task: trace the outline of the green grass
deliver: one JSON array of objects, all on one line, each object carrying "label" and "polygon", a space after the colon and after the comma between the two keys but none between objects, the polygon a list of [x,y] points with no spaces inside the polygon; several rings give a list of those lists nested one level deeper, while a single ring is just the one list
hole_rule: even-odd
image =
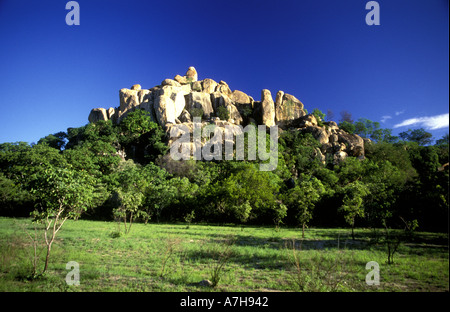
[{"label": "green grass", "polygon": [[[418,291],[449,291],[448,234],[418,232],[414,238],[402,243],[394,257],[394,263],[388,266],[386,248],[382,241],[381,231],[355,229],[356,240],[352,242],[349,229],[308,229],[305,233],[305,239],[301,241],[301,230],[292,228],[281,228],[278,232],[272,227],[256,227],[192,225],[187,229],[185,224],[134,224],[129,235],[117,235],[117,224],[112,222],[84,221],[66,221],[53,246],[48,271],[42,278],[29,279],[32,268],[32,244],[24,229],[28,227],[29,234],[33,234],[30,219],[0,218],[0,291],[196,291]],[[368,261],[377,261],[380,266],[380,286],[368,286],[365,282],[366,271],[365,266]],[[69,271],[65,268],[68,261],[77,261],[80,267],[80,286],[68,286],[64,278]],[[220,264],[219,279],[216,287],[201,286],[199,282],[206,279],[212,280],[212,274]],[[38,270],[42,269],[45,252],[42,252]]]}]

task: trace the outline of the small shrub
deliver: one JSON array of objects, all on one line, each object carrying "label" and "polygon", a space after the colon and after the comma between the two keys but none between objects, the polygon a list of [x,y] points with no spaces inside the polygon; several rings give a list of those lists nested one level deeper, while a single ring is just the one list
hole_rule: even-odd
[{"label": "small shrub", "polygon": [[[344,287],[345,279],[349,272],[349,267],[346,257],[345,250],[338,250],[336,254],[331,254],[326,250],[317,250],[317,253],[310,258],[305,257],[306,254],[302,251],[302,247],[303,239],[299,245],[298,251],[296,247],[297,244],[294,238],[292,241],[292,247],[287,245],[286,250],[293,255],[288,256],[292,274],[291,277],[291,283],[294,288],[299,291],[311,291],[315,292],[324,291],[336,291],[343,287]],[[307,255],[311,256],[312,252],[308,252]]]},{"label": "small shrub", "polygon": [[204,116],[204,112],[202,108],[192,108],[190,109],[190,113],[193,119],[195,117],[199,117],[201,118]]},{"label": "small shrub", "polygon": [[219,283],[225,271],[224,270],[226,265],[230,259],[233,253],[232,248],[235,242],[235,238],[229,238],[224,241],[224,244],[216,245],[212,252],[214,261],[212,261],[210,271],[210,275],[211,287],[215,288]]},{"label": "small shrub", "polygon": [[195,213],[193,209],[191,212],[187,214],[184,218],[184,220],[187,224],[186,229],[189,229],[190,225],[195,217]]},{"label": "small shrub", "polygon": [[163,253],[163,260],[162,258],[160,277],[163,277],[165,273],[166,266],[168,262],[176,252],[178,247],[181,243],[181,239],[177,238],[168,238],[165,245],[165,249]]},{"label": "small shrub", "polygon": [[114,231],[110,233],[110,237],[113,238],[118,238],[122,236],[122,232],[120,230],[118,231]]},{"label": "small shrub", "polygon": [[415,229],[418,227],[418,222],[415,220],[408,222],[401,218],[400,219],[405,225],[405,229],[397,231],[393,230],[387,226],[386,220],[383,221],[384,227],[384,243],[386,244],[387,252],[387,264],[394,264],[394,255],[398,250],[402,242],[408,239],[413,239]]},{"label": "small shrub", "polygon": [[243,118],[247,118],[251,116],[253,111],[252,111],[251,107],[247,106],[244,106],[241,111],[241,114]]},{"label": "small shrub", "polygon": [[230,114],[228,110],[225,106],[221,106],[219,107],[218,108],[216,114],[221,120],[228,120],[230,118]]}]

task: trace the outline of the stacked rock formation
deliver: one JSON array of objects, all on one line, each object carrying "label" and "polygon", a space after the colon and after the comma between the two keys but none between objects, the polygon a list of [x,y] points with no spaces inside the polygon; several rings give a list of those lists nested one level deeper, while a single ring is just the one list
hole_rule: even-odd
[{"label": "stacked rock formation", "polygon": [[[283,130],[294,129],[310,133],[322,144],[322,148],[317,151],[321,159],[325,162],[325,154],[332,154],[335,161],[337,162],[349,156],[364,157],[364,140],[357,135],[348,133],[339,128],[335,122],[322,122],[323,126],[319,126],[315,116],[305,113],[303,103],[294,96],[281,91],[277,92],[274,100],[270,91],[266,89],[261,90],[261,101],[256,101],[250,96],[239,90],[231,90],[228,84],[223,81],[217,82],[209,78],[198,80],[198,73],[194,67],[190,67],[184,76],[177,75],[172,79],[165,79],[159,85],[149,89],[142,89],[139,84],[133,85],[130,89],[124,88],[119,91],[120,106],[116,108],[93,108],[89,115],[89,122],[93,123],[102,120],[111,120],[115,123],[119,123],[131,112],[138,109],[148,111],[153,121],[162,126],[171,137],[169,145],[178,137],[174,133],[181,135],[186,128],[193,129],[192,122],[194,116],[201,116],[203,124],[214,124],[219,127],[229,126],[236,134],[249,123],[268,127],[277,126]],[[223,114],[225,108],[228,114]]]}]

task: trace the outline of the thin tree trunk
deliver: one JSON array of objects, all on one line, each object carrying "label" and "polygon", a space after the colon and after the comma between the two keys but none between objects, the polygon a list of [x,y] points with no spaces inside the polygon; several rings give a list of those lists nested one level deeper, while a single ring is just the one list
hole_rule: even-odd
[{"label": "thin tree trunk", "polygon": [[51,249],[52,244],[55,238],[57,233],[61,228],[64,223],[67,219],[68,217],[64,218],[58,226],[58,222],[61,214],[64,210],[64,208],[60,204],[60,208],[56,216],[54,222],[53,220],[53,225],[52,232],[50,240],[48,240],[47,236],[48,230],[49,230],[52,223],[51,220],[49,224],[47,216],[47,227],[44,233],[45,234],[45,238],[47,245],[47,253],[44,268],[42,274],[46,272],[48,265]]},{"label": "thin tree trunk", "polygon": [[126,215],[126,211],[125,214],[123,218],[124,222],[125,234],[127,234],[127,224],[126,220],[127,216]]},{"label": "thin tree trunk", "polygon": [[353,218],[352,225],[352,240],[355,240],[354,231],[354,227],[355,221]]},{"label": "thin tree trunk", "polygon": [[51,240],[49,245],[47,247],[47,253],[45,261],[45,264],[42,274],[45,273],[48,267],[48,265],[50,254],[51,248],[53,241],[54,240]]},{"label": "thin tree trunk", "polygon": [[133,217],[133,212],[131,212],[129,223],[129,225],[127,233],[129,233],[131,229]]}]

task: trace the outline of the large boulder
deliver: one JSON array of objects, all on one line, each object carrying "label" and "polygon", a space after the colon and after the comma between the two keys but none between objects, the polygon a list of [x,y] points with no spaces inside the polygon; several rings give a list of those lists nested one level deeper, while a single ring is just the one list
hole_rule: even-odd
[{"label": "large boulder", "polygon": [[330,122],[324,122],[324,126],[325,124],[329,130],[330,129],[333,133],[339,130],[339,128],[336,122],[332,121],[328,121]]},{"label": "large boulder", "polygon": [[188,111],[192,114],[193,109],[202,109],[203,111],[203,116],[207,118],[213,117],[214,113],[213,106],[212,108],[211,98],[209,94],[202,92],[191,92],[187,94],[186,99],[186,107]]},{"label": "large boulder", "polygon": [[184,109],[179,117],[179,120],[183,123],[187,123],[185,122],[189,123],[193,120],[191,120],[191,115],[189,113],[186,109]]},{"label": "large boulder", "polygon": [[229,96],[230,98],[234,103],[240,114],[244,119],[250,117],[252,113],[253,109],[253,102],[251,98],[246,94],[243,92],[238,90],[234,90]]},{"label": "large boulder", "polygon": [[133,87],[131,87],[134,89],[130,89],[124,88],[119,91],[120,105],[120,111],[123,112],[130,110],[136,107],[140,102],[139,103],[138,92],[140,91]]},{"label": "large boulder", "polygon": [[192,91],[202,92],[203,91],[202,82],[203,81],[195,81],[197,82],[193,82],[191,87],[192,89]]},{"label": "large boulder", "polygon": [[346,159],[348,155],[347,153],[343,151],[339,151],[333,155],[333,164],[337,165],[338,164]]},{"label": "large boulder", "polygon": [[[179,84],[182,85],[184,85],[192,83],[197,81],[198,80],[198,76],[197,72],[195,68],[191,66],[187,71],[185,76],[176,75],[173,80],[174,81]],[[177,86],[175,84],[169,81],[170,85],[174,85]],[[164,86],[164,82],[163,80],[163,84]],[[171,80],[173,79],[168,79]]]},{"label": "large boulder", "polygon": [[159,124],[164,127],[168,123],[176,123],[176,118],[178,118],[182,112],[186,105],[185,96],[190,93],[187,88],[184,87],[189,85],[179,87],[166,85],[156,91],[153,105],[155,113],[156,118]]},{"label": "large boulder", "polygon": [[215,92],[215,90],[218,84],[213,79],[207,78],[202,81],[202,91],[206,93],[211,93]]},{"label": "large boulder", "polygon": [[318,124],[317,120],[315,116],[311,114],[309,114],[302,117],[300,117],[298,121],[299,127],[305,127],[314,126],[318,126]]},{"label": "large boulder", "polygon": [[176,75],[174,78],[175,81],[181,84],[187,84],[188,82],[186,76],[184,76]]},{"label": "large boulder", "polygon": [[348,155],[357,157],[365,155],[364,154],[364,140],[359,136],[355,134],[350,134],[342,130],[341,129],[338,133],[338,142],[346,145],[346,149],[345,151]]},{"label": "large boulder", "polygon": [[139,103],[138,105],[151,100],[151,91],[147,89],[142,89],[137,92],[138,103]]},{"label": "large boulder", "polygon": [[214,111],[216,113],[216,117],[219,110],[219,107],[224,106],[222,107],[228,108],[227,109],[229,113],[229,118],[233,120],[235,124],[241,124],[243,120],[238,110],[231,99],[226,95],[219,92],[213,92],[211,95],[211,100]]},{"label": "large boulder", "polygon": [[261,107],[262,123],[268,127],[274,126],[275,124],[275,108],[273,99],[269,90],[265,89],[263,89],[261,93]]},{"label": "large boulder", "polygon": [[291,126],[296,120],[305,115],[304,109],[303,111],[304,106],[302,102],[292,95],[285,93],[282,91],[278,91],[276,98],[275,105],[275,122],[279,127],[287,126]]},{"label": "large boulder", "polygon": [[116,108],[110,107],[107,111],[107,115],[108,119],[112,120],[113,123],[117,123],[117,116],[118,110],[114,109]]},{"label": "large boulder", "polygon": [[323,144],[327,144],[329,143],[329,139],[330,133],[328,133],[326,129],[318,126],[308,126],[306,127],[298,129],[306,133],[311,133],[314,138],[319,141],[319,143]]},{"label": "large boulder", "polygon": [[186,76],[188,82],[193,82],[198,80],[198,75],[196,69],[192,66],[188,68],[188,72],[187,70],[185,77]]},{"label": "large boulder", "polygon": [[229,87],[227,83],[221,80],[217,86],[215,91],[217,91],[226,95],[230,97],[231,97],[232,93],[230,88]]},{"label": "large boulder", "polygon": [[239,90],[234,90],[231,95],[230,98],[238,105],[249,105],[251,104],[251,100],[249,96],[243,92]]},{"label": "large boulder", "polygon": [[142,109],[150,112],[152,116],[152,110],[153,109],[152,102],[152,91],[145,89],[141,89],[140,85],[135,85],[130,89],[124,88],[119,91],[120,105],[118,111],[115,112],[115,118],[113,121],[118,123],[125,118],[128,113],[133,111],[137,109]]},{"label": "large boulder", "polygon": [[164,86],[168,85],[170,86],[174,86],[178,87],[182,85],[181,84],[175,80],[170,79],[166,79],[162,81],[161,85]]},{"label": "large boulder", "polygon": [[101,120],[106,121],[109,119],[108,116],[106,109],[102,108],[96,108],[92,109],[89,115],[88,119],[90,123],[94,123]]}]

